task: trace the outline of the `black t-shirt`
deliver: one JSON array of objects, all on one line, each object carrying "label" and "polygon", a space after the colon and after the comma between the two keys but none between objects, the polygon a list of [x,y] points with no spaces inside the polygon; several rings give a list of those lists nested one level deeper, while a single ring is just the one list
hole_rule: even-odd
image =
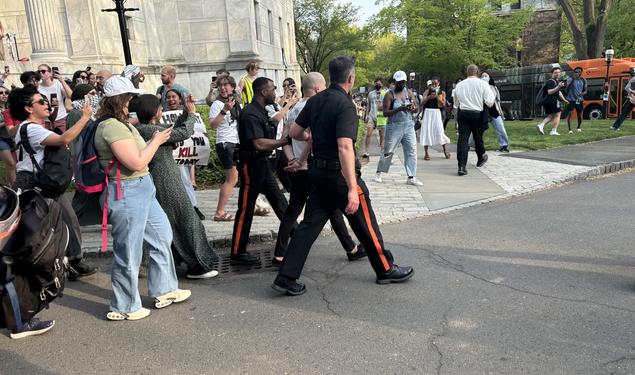
[{"label": "black t-shirt", "polygon": [[355,106],[350,96],[338,85],[333,84],[326,90],[321,92],[308,100],[304,108],[295,121],[301,128],[311,128],[313,147],[312,149],[314,157],[328,161],[339,160],[337,138],[348,138],[352,139],[353,143],[356,141],[358,129],[358,119]]},{"label": "black t-shirt", "polygon": [[558,103],[559,93],[561,91],[556,91],[556,92],[552,94],[548,94],[548,91],[553,89],[558,86],[558,82],[557,81],[553,79],[549,79],[546,84],[545,93],[545,97],[544,104],[548,104],[555,105]]},{"label": "black t-shirt", "polygon": [[257,152],[257,155],[265,157],[272,153],[269,151],[257,151],[253,144],[253,140],[262,138],[275,139],[276,135],[276,128],[271,124],[266,110],[255,101],[245,106],[240,115],[238,126],[238,132],[241,152]]}]

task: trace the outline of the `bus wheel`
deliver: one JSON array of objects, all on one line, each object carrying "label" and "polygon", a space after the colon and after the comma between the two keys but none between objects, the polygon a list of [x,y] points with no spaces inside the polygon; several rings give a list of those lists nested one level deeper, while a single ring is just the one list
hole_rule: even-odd
[{"label": "bus wheel", "polygon": [[584,111],[583,116],[584,119],[593,120],[599,120],[604,118],[604,112],[602,107],[596,104],[594,104],[586,107]]}]

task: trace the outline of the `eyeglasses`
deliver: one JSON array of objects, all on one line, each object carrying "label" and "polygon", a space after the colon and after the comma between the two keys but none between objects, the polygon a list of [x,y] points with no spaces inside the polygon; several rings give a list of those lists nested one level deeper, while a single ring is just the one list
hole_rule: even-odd
[{"label": "eyeglasses", "polygon": [[80,75],[79,78],[83,79],[87,79],[89,77],[82,75]]},{"label": "eyeglasses", "polygon": [[44,74],[50,71],[48,70],[38,70],[39,73]]},{"label": "eyeglasses", "polygon": [[0,91],[0,95],[7,95],[10,94],[6,91]]},{"label": "eyeglasses", "polygon": [[31,102],[30,105],[31,106],[37,103],[38,104],[43,105],[47,105],[47,101],[46,100],[42,98],[42,99],[35,101]]}]

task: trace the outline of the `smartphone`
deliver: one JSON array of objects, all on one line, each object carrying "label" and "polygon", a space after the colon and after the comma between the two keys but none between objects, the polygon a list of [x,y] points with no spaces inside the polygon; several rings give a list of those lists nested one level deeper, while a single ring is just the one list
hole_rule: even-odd
[{"label": "smartphone", "polygon": [[54,66],[51,68],[53,72],[59,73],[59,68],[55,66]]},{"label": "smartphone", "polygon": [[217,78],[217,76],[213,76],[212,78],[212,82],[216,82]]},{"label": "smartphone", "polygon": [[59,105],[56,93],[52,93],[50,97],[50,105],[54,107],[57,107]]},{"label": "smartphone", "polygon": [[135,118],[136,120],[137,116],[137,113],[135,112],[129,112],[129,113],[128,117],[131,118]]},{"label": "smartphone", "polygon": [[81,78],[77,78],[76,80],[76,84],[83,84],[83,79]]},{"label": "smartphone", "polygon": [[90,72],[91,68],[91,66],[87,66],[85,70],[86,72]]},{"label": "smartphone", "polygon": [[4,68],[5,73],[9,73],[10,71],[10,67],[7,65],[5,65]]}]

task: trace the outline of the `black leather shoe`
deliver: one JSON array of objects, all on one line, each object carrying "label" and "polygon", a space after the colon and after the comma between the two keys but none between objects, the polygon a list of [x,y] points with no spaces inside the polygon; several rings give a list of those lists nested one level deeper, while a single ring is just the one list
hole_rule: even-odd
[{"label": "black leather shoe", "polygon": [[488,160],[488,155],[486,154],[484,154],[481,159],[481,160],[477,162],[476,167],[482,167]]},{"label": "black leather shoe", "polygon": [[194,209],[198,216],[201,221],[204,221],[206,217],[205,216],[199,209],[198,207],[194,207]]},{"label": "black leather shoe", "polygon": [[68,270],[68,274],[67,279],[70,281],[75,281],[83,277],[92,275],[97,272],[97,268],[88,265],[81,260],[74,260],[69,262],[70,266]]},{"label": "black leather shoe", "polygon": [[306,286],[303,284],[296,281],[280,275],[278,275],[270,287],[278,292],[293,296],[303,295],[306,291]]},{"label": "black leather shoe", "polygon": [[510,152],[508,148],[508,146],[504,146],[500,148],[499,151],[502,152],[508,153]]},{"label": "black leather shoe", "polygon": [[260,257],[244,252],[246,253],[241,253],[237,255],[231,254],[230,259],[231,264],[240,265],[259,265],[260,263]]},{"label": "black leather shoe", "polygon": [[358,244],[357,247],[357,251],[354,253],[350,252],[346,252],[349,261],[353,261],[361,259],[365,257],[367,257],[367,253],[365,251],[363,244]]},{"label": "black leather shoe", "polygon": [[402,267],[395,264],[393,264],[390,271],[383,274],[378,274],[376,279],[377,284],[381,284],[398,283],[404,282],[411,278],[414,274],[414,269],[409,266]]},{"label": "black leather shoe", "polygon": [[467,175],[468,172],[467,171],[465,166],[460,166],[458,169],[457,175],[462,176]]}]

